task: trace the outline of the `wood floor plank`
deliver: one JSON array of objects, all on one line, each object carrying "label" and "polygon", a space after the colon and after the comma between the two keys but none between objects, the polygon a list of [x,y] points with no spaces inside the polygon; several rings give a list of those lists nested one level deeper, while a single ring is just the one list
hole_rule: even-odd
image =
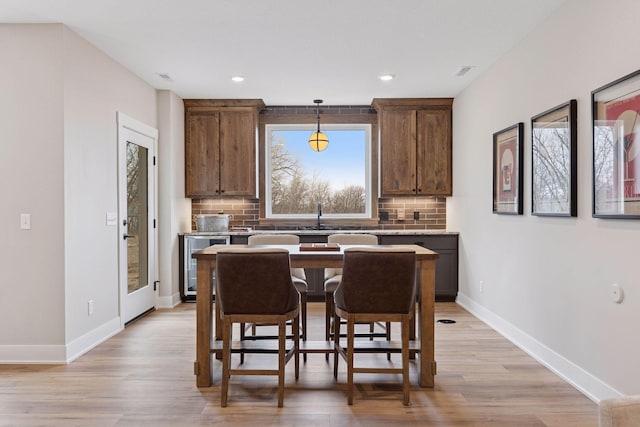
[{"label": "wood floor plank", "polygon": [[[333,378],[333,357],[327,363],[323,354],[309,354],[307,364],[301,364],[300,379],[295,381],[292,365],[287,367],[284,408],[277,408],[276,377],[231,377],[228,408],[220,408],[220,363],[214,360],[212,367],[213,387],[197,389],[193,372],[195,356],[195,304],[183,304],[172,310],[159,310],[133,323],[120,333],[68,365],[0,365],[0,427],[11,426],[195,426],[218,425],[265,426],[531,426],[597,426],[597,405],[454,303],[436,303],[436,318],[456,319],[454,324],[436,323],[436,357],[438,369],[433,390],[417,387],[417,361],[411,361],[411,407],[402,406],[401,375],[363,374],[355,375],[354,406],[347,406],[345,363],[341,360],[337,384]],[[320,340],[324,338],[324,303],[309,303],[309,339]],[[261,368],[275,364],[274,355],[246,355],[245,367]],[[400,366],[400,355],[393,355],[390,363],[381,355],[360,355],[360,360],[373,365]],[[238,366],[240,357],[234,356],[233,363]],[[393,329],[394,336],[399,336],[399,329]]]}]

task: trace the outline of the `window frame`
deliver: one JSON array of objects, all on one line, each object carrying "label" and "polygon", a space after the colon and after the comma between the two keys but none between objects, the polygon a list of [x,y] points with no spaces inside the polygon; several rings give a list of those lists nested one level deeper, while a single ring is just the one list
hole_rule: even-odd
[{"label": "window frame", "polygon": [[[370,123],[352,123],[348,124],[325,123],[321,125],[321,131],[353,130],[365,131],[364,163],[365,161],[365,211],[362,213],[347,213],[343,214],[331,213],[323,213],[322,217],[326,219],[367,219],[371,218],[372,185],[371,174],[372,165],[371,164],[371,141],[372,127]],[[310,136],[317,128],[317,124],[265,124],[265,169],[266,177],[272,176],[271,151],[272,146],[270,136],[272,131],[283,131],[292,130],[309,131]],[[274,214],[272,211],[272,203],[271,180],[265,180],[264,204],[265,202],[265,218],[270,219],[317,219],[317,213],[303,214]]]},{"label": "window frame", "polygon": [[[366,215],[333,214],[321,216],[323,223],[330,225],[369,226],[378,225],[378,157],[378,133],[377,114],[373,111],[358,113],[348,113],[342,114],[324,113],[321,107],[321,130],[329,129],[332,125],[370,125],[368,148],[365,154],[366,159],[369,189],[366,202]],[[315,130],[317,126],[315,110],[312,114],[297,113],[269,114],[261,113],[258,127],[259,141],[258,158],[259,162],[259,193],[260,225],[294,224],[299,225],[314,224],[318,216],[314,214],[296,215],[289,215],[279,214],[267,217],[267,171],[267,154],[266,125],[306,125]]]}]

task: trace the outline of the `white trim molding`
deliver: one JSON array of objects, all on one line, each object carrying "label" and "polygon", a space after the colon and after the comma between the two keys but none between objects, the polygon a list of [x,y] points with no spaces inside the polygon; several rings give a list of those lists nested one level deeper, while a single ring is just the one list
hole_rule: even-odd
[{"label": "white trim molding", "polygon": [[181,303],[180,293],[175,293],[169,296],[161,296],[157,298],[157,308],[163,308],[170,309],[174,308]]},{"label": "white trim molding", "polygon": [[66,345],[0,345],[0,364],[66,364],[71,362],[121,331],[120,324],[120,318],[117,317],[80,337]]},{"label": "white trim molding", "polygon": [[457,303],[537,361],[567,382],[594,402],[598,403],[604,399],[623,396],[623,394],[614,389],[593,375],[543,344],[494,313],[463,294],[459,293],[456,299]]},{"label": "white trim molding", "polygon": [[74,340],[66,345],[66,358],[65,362],[69,363],[76,359],[123,330],[120,317],[116,317],[106,323]]}]

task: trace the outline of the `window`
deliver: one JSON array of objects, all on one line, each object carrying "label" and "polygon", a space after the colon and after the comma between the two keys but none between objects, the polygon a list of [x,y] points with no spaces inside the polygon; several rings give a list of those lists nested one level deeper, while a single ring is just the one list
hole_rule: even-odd
[{"label": "window", "polygon": [[327,218],[371,218],[371,124],[325,124],[321,129],[329,137],[329,147],[321,152],[312,151],[308,143],[308,138],[316,129],[316,124],[266,124],[265,128],[266,166],[265,188],[266,214],[267,218],[315,218],[318,212],[318,204],[322,205],[322,217]]}]

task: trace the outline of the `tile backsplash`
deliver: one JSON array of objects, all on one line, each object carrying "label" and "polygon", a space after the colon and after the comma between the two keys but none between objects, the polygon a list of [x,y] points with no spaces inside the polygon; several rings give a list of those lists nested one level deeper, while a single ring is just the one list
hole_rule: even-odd
[{"label": "tile backsplash", "polygon": [[[446,230],[446,197],[396,197],[394,198],[378,198],[379,223],[379,229],[410,230]],[[259,218],[259,200],[254,198],[226,198],[202,199],[192,199],[192,229],[196,231],[195,215],[202,214],[213,214],[222,213],[232,215],[229,226],[256,227],[260,225]],[[418,219],[413,218],[417,212]]]},{"label": "tile backsplash", "polygon": [[[379,229],[418,230],[446,230],[446,197],[396,197],[394,198],[378,198],[379,224]],[[418,219],[413,219],[415,214]]]}]

